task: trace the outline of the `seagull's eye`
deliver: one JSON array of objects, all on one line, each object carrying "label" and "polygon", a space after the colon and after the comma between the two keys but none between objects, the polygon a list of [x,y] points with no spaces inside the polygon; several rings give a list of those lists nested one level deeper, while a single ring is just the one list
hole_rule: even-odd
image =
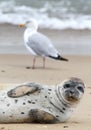
[{"label": "seagull's eye", "polygon": [[30,21],[26,21],[26,24],[30,24],[32,22]]},{"label": "seagull's eye", "polygon": [[78,86],[77,89],[83,93],[84,93],[84,90],[82,86]]},{"label": "seagull's eye", "polygon": [[70,84],[66,84],[65,83],[64,88],[70,88]]}]

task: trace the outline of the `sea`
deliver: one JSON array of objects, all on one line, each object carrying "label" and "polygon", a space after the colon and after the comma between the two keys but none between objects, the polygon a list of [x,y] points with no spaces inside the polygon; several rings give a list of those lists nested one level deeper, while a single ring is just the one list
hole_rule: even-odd
[{"label": "sea", "polygon": [[[55,42],[55,46],[60,50],[61,50],[63,54],[67,54],[86,55],[91,55],[91,0],[0,0],[0,23],[6,23],[14,25],[17,25],[21,23],[24,23],[28,20],[32,18],[36,19],[38,22],[40,30],[41,29],[48,29],[54,31],[62,31],[64,32],[60,34],[59,39],[60,40],[57,44],[58,39],[56,33],[55,34],[55,39],[54,37]],[[25,53],[29,51],[26,50],[25,52],[25,47],[21,45],[20,48],[17,43],[18,43],[20,44],[21,43],[16,41],[15,42],[16,38],[12,40],[8,40],[8,43],[5,41],[11,37],[7,37],[8,35],[6,31],[6,36],[5,38],[1,38],[2,41],[0,43],[0,53]],[[62,38],[62,34],[64,33],[64,35]],[[18,48],[18,49],[15,49],[15,47]],[[23,39],[23,37],[20,38]],[[2,29],[1,32],[2,34]],[[64,31],[67,30],[69,31]]]},{"label": "sea", "polygon": [[46,28],[62,30],[63,29],[70,29],[68,28],[75,29],[91,29],[91,0],[0,0],[0,23],[10,23],[16,25],[27,20],[31,18],[35,18],[39,23],[40,28]]}]

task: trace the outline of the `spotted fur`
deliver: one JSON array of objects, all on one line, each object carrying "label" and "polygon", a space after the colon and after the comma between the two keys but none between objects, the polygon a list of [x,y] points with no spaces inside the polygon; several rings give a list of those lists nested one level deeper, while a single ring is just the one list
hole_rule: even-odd
[{"label": "spotted fur", "polygon": [[[82,98],[83,94],[83,91],[80,89],[83,89],[84,91],[85,86],[83,82],[79,79],[75,78],[70,78],[72,79],[69,79],[56,86],[53,86],[41,85],[37,83],[28,83],[22,84],[11,89],[0,91],[0,123],[20,123],[24,122],[29,123],[33,122],[40,123],[53,123],[64,122],[69,119],[72,114],[73,111],[77,104],[80,103],[75,101],[73,102],[71,101],[73,100],[68,100],[70,96],[71,99],[73,98],[76,99],[76,97],[78,101]],[[70,91],[73,86],[74,90],[75,90],[73,95],[70,94]],[[78,95],[76,96],[75,94],[77,90],[78,94],[77,92]],[[81,86],[83,88],[80,88]],[[80,87],[79,86],[80,84]]]}]

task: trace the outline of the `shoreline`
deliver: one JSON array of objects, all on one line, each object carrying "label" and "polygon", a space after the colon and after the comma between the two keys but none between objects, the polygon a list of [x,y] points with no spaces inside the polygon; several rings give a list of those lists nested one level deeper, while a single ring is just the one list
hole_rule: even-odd
[{"label": "shoreline", "polygon": [[[39,29],[39,33],[40,32],[44,34],[50,38],[54,45],[59,51],[61,54],[68,55],[91,55],[91,30],[74,30],[70,29],[64,30],[57,30],[43,29]],[[17,54],[15,53],[22,54],[29,54],[28,50],[25,48],[23,38],[23,33],[25,29],[26,28],[21,28],[15,25],[7,24],[0,24],[0,42],[0,54],[5,54],[3,53],[10,54]]]}]

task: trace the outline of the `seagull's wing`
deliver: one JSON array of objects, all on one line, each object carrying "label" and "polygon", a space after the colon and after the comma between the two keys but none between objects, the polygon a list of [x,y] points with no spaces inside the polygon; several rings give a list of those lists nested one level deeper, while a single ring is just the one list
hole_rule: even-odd
[{"label": "seagull's wing", "polygon": [[29,37],[27,43],[26,42],[27,47],[32,49],[37,55],[44,56],[53,57],[57,57],[58,56],[58,52],[51,42],[50,39],[47,39],[49,38],[44,35],[40,33],[37,32],[35,33],[31,36]]}]

